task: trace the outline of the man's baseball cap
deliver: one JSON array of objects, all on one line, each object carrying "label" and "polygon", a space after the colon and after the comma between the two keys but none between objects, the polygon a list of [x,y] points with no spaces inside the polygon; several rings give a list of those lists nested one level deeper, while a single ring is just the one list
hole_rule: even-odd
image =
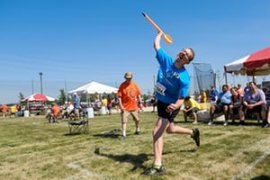
[{"label": "man's baseball cap", "polygon": [[132,74],[131,72],[126,72],[124,77],[130,79],[131,79],[133,75]]}]

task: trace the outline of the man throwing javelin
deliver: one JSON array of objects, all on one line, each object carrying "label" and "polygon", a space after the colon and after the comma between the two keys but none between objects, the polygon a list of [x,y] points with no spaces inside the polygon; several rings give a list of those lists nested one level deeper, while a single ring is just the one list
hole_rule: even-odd
[{"label": "man throwing javelin", "polygon": [[156,57],[160,66],[158,73],[156,87],[155,87],[157,102],[158,115],[158,119],[152,133],[153,135],[153,140],[154,160],[153,167],[145,171],[145,175],[161,175],[165,173],[165,169],[162,165],[163,140],[163,136],[165,131],[170,134],[186,134],[191,135],[195,142],[198,147],[200,146],[200,133],[197,128],[193,129],[193,130],[174,125],[174,119],[177,115],[183,102],[184,102],[184,98],[188,96],[188,90],[190,82],[190,78],[188,73],[184,66],[192,61],[195,55],[193,49],[189,48],[184,48],[177,56],[175,60],[170,56],[160,47],[160,43],[162,32],[159,32],[156,37],[154,41],[154,48],[156,51]]}]

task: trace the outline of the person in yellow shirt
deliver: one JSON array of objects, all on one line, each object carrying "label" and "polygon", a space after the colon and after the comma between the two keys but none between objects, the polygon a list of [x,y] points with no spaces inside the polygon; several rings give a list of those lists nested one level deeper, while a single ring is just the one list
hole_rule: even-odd
[{"label": "person in yellow shirt", "polygon": [[101,102],[102,107],[104,107],[107,114],[108,114],[108,108],[107,110],[108,101],[106,97],[104,96],[103,95]]},{"label": "person in yellow shirt", "polygon": [[206,103],[207,101],[207,96],[205,91],[203,89],[201,92],[200,99],[201,104],[202,103]]},{"label": "person in yellow shirt", "polygon": [[106,97],[104,95],[101,101],[102,106],[105,106],[106,107],[108,103],[108,101]]},{"label": "person in yellow shirt", "polygon": [[201,109],[201,107],[199,103],[189,96],[187,96],[184,100],[184,106],[185,106],[183,110],[184,118],[185,122],[187,122],[187,117],[192,115],[194,117],[194,121],[193,124],[197,124],[198,122],[197,112]]},{"label": "person in yellow shirt", "polygon": [[16,106],[17,105],[12,105],[14,106],[10,106],[9,110],[10,108],[10,118],[13,114],[15,116],[17,111]]}]

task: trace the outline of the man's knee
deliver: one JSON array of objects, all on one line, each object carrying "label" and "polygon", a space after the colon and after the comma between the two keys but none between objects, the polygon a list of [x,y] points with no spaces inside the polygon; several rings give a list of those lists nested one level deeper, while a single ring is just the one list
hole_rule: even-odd
[{"label": "man's knee", "polygon": [[173,126],[169,126],[166,130],[167,133],[170,134],[174,133],[174,129]]},{"label": "man's knee", "polygon": [[137,119],[135,118],[133,119],[135,123],[140,123],[140,119]]}]

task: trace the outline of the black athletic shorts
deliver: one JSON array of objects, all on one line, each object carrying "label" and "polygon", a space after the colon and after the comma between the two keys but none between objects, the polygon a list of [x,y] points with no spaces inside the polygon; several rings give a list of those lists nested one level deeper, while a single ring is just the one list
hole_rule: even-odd
[{"label": "black athletic shorts", "polygon": [[245,107],[246,111],[246,114],[255,113],[261,113],[262,109],[263,111],[263,106],[261,105],[257,106],[256,105],[253,109],[249,109]]},{"label": "black athletic shorts", "polygon": [[180,108],[175,110],[176,111],[171,112],[167,112],[166,110],[169,104],[161,102],[162,101],[158,101],[157,104],[158,116],[162,118],[168,119],[170,122],[174,122],[174,118],[176,117],[179,112]]},{"label": "black athletic shorts", "polygon": [[217,104],[219,105],[215,105],[215,109],[214,113],[218,114],[219,113],[223,113],[224,109],[224,106],[228,106],[228,111],[229,109],[229,105],[231,104]]}]

